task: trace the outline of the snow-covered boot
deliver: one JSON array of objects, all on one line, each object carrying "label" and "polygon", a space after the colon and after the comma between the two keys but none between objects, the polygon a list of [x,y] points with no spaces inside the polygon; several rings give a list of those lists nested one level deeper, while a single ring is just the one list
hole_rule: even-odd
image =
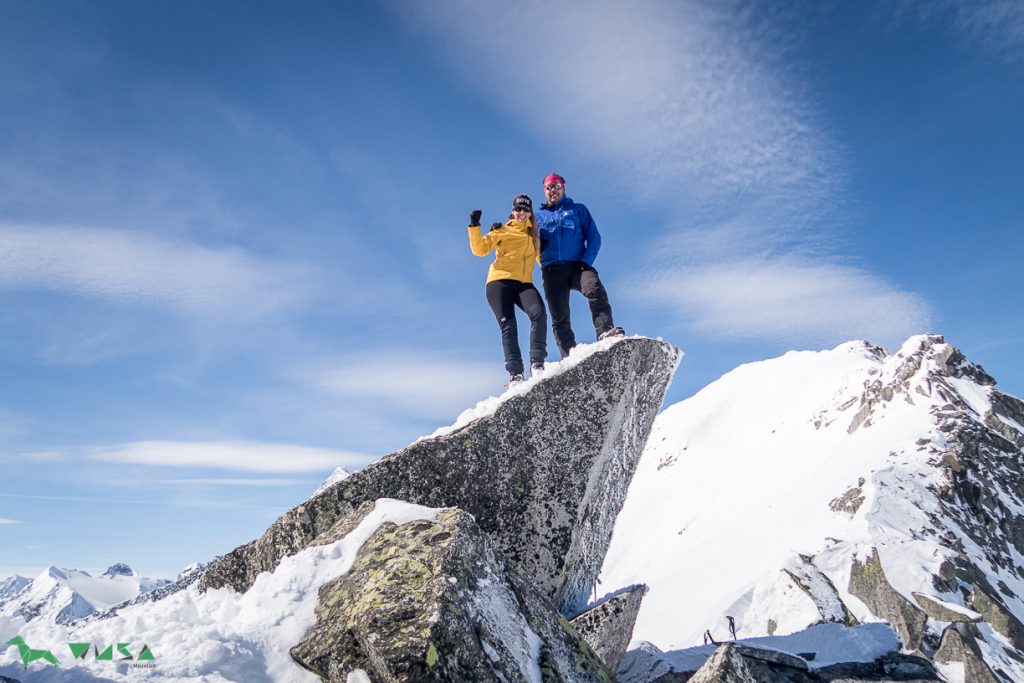
[{"label": "snow-covered boot", "polygon": [[524,375],[521,373],[511,373],[510,375],[509,382],[504,386],[510,388],[519,384],[525,381]]},{"label": "snow-covered boot", "polygon": [[544,363],[531,363],[531,377],[535,377],[544,371]]},{"label": "snow-covered boot", "polygon": [[623,328],[619,327],[613,327],[599,334],[598,340],[603,340],[608,338],[617,337],[624,337],[624,332]]}]

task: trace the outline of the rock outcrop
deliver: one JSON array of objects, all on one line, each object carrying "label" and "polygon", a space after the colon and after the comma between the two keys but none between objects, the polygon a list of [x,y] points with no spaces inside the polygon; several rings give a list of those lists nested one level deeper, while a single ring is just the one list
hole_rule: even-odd
[{"label": "rock outcrop", "polygon": [[260,538],[216,560],[202,576],[201,590],[227,586],[244,593],[260,572],[274,570],[281,558],[321,542],[320,537],[364,502],[386,497],[432,507],[456,507],[470,513],[500,552],[523,571],[527,580],[555,603],[563,614],[575,613],[585,607],[609,544],[615,519],[622,506],[630,479],[681,354],[666,342],[627,337],[549,377],[544,377],[521,392],[514,391],[493,412],[449,433],[422,440],[347,477],[280,517]]},{"label": "rock outcrop", "polygon": [[949,625],[943,632],[939,646],[934,655],[934,660],[941,664],[959,663],[963,668],[963,680],[973,683],[1000,683],[1000,679],[996,677],[984,661],[983,656],[977,642],[981,637],[976,628],[970,625],[957,623]]},{"label": "rock outcrop", "polygon": [[[320,588],[316,624],[291,652],[295,660],[327,681],[344,682],[360,671],[374,681],[516,681],[539,680],[594,682],[613,680],[612,672],[524,576],[510,568],[469,514],[450,508],[439,512],[435,519],[383,525],[361,547],[350,571]],[[343,537],[367,511],[365,507],[337,523],[344,528],[336,533]]]},{"label": "rock outcrop", "polygon": [[580,635],[597,653],[602,660],[612,671],[616,670],[624,655],[631,639],[636,618],[648,587],[643,584],[626,588],[606,598],[575,617],[570,622]]},{"label": "rock outcrop", "polygon": [[648,642],[628,652],[618,672],[620,683],[851,683],[862,681],[902,681],[906,683],[942,681],[931,662],[923,657],[890,652],[872,661],[843,662],[812,668],[808,660],[815,659],[816,652],[808,652],[798,656],[764,646],[753,646],[740,642],[730,642],[686,651],[665,654]]},{"label": "rock outcrop", "polygon": [[917,650],[920,646],[928,615],[893,588],[887,579],[877,550],[873,547],[869,556],[864,562],[854,559],[851,567],[850,580],[848,589],[850,593],[863,601],[871,610],[873,614],[889,622],[900,637],[906,649]]}]

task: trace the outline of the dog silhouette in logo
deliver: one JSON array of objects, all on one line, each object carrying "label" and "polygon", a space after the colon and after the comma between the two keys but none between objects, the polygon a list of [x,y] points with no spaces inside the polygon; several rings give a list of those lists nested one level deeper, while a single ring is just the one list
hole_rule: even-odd
[{"label": "dog silhouette in logo", "polygon": [[55,656],[48,650],[31,649],[19,635],[7,641],[7,645],[14,645],[18,647],[23,666],[27,670],[29,663],[41,659],[59,667],[59,663]]}]

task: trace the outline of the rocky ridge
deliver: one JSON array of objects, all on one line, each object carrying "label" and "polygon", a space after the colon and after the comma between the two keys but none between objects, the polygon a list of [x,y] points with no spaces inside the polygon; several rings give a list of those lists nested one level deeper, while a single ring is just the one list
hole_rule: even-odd
[{"label": "rocky ridge", "polygon": [[[317,624],[291,652],[294,659],[326,680],[342,682],[357,671],[373,680],[532,680],[535,665],[544,680],[581,681],[612,680],[612,672],[564,616],[585,611],[634,469],[680,357],[678,350],[658,340],[627,338],[604,344],[598,351],[513,392],[490,412],[456,429],[420,441],[330,485],[274,522],[262,537],[212,562],[198,583],[200,592],[227,587],[244,594],[262,572],[273,572],[282,558],[345,538],[378,499],[387,498],[435,508],[453,508],[433,522],[384,528],[362,546],[351,571],[320,589]],[[616,601],[615,626],[601,630],[599,611],[591,615],[589,633],[606,632],[613,645],[603,653],[619,659],[633,623]],[[632,591],[627,602],[633,616],[642,591]]]}]

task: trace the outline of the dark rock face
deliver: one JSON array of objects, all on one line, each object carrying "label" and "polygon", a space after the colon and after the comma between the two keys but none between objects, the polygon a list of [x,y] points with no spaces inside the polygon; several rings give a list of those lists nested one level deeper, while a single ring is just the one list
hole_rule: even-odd
[{"label": "dark rock face", "polygon": [[[316,624],[291,652],[295,660],[327,681],[345,682],[352,671],[361,670],[373,681],[522,681],[540,678],[555,681],[612,681],[614,676],[547,599],[509,567],[468,513],[450,509],[439,512],[435,520],[383,525],[363,545],[350,572],[321,587]],[[338,522],[352,529],[353,519]],[[353,515],[360,518],[366,509]]]},{"label": "dark rock face", "polygon": [[965,624],[952,624],[943,631],[939,646],[934,655],[934,661],[941,663],[961,663],[964,668],[964,679],[973,683],[1000,683],[1000,680],[985,663],[976,639],[980,637],[975,626]]},{"label": "dark rock face", "polygon": [[925,612],[927,616],[938,621],[951,622],[976,622],[981,620],[981,615],[968,615],[955,609],[951,609],[935,599],[925,594],[915,592],[913,595],[918,604]]},{"label": "dark rock face", "polygon": [[640,585],[627,588],[608,598],[569,621],[580,635],[594,650],[612,672],[617,669],[625,653],[632,636],[633,629],[642,601],[648,590],[647,586]]},{"label": "dark rock face", "polygon": [[842,663],[820,668],[814,671],[815,680],[828,681],[835,683],[844,683],[856,681],[900,681],[911,683],[942,680],[937,673],[931,662],[923,657],[898,653],[891,653],[872,662],[864,663]]},{"label": "dark rock face", "polygon": [[927,619],[927,615],[891,587],[885,576],[877,550],[872,547],[872,552],[865,563],[854,560],[851,568],[849,592],[860,599],[871,609],[872,613],[888,621],[901,639],[906,649],[915,650],[919,648]]},{"label": "dark rock face", "polygon": [[133,576],[133,571],[131,567],[124,563],[116,563],[108,568],[103,574],[105,576]]},{"label": "dark rock face", "polygon": [[501,552],[524,570],[526,578],[554,601],[563,614],[578,612],[586,603],[609,544],[614,523],[636,465],[679,358],[678,350],[664,342],[628,337],[556,375],[541,380],[526,393],[509,398],[493,412],[449,434],[420,441],[357,472],[281,516],[259,540],[240,547],[212,564],[201,581],[201,589],[229,586],[240,592],[247,590],[260,572],[274,570],[281,558],[320,542],[318,538],[362,503],[388,497],[432,507],[457,507],[471,514]]},{"label": "dark rock face", "polygon": [[985,621],[997,632],[1009,640],[1019,651],[1024,651],[1024,626],[1004,604],[995,591],[978,580],[969,596],[968,600],[971,607],[981,613]]}]

